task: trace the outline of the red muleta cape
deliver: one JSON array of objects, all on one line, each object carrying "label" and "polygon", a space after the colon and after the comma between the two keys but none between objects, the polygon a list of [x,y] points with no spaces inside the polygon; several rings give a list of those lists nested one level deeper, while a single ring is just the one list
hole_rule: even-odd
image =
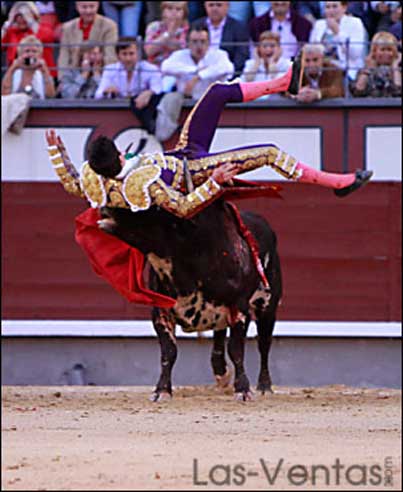
[{"label": "red muleta cape", "polygon": [[[76,228],[75,239],[85,252],[89,259],[94,272],[108,282],[118,292],[130,302],[164,308],[171,308],[175,305],[176,300],[148,289],[144,286],[143,271],[145,261],[144,256],[140,251],[116,237],[106,233],[99,228],[97,223],[101,217],[98,209],[89,208],[75,218]],[[264,185],[234,179],[235,186],[228,188],[222,196],[226,199],[232,199],[255,198],[259,196],[281,198],[278,192],[281,187],[270,185]],[[240,233],[248,243],[258,272],[265,285],[267,283],[258,254],[257,244],[254,237],[242,221],[239,212],[234,211],[235,205],[231,204],[237,220]]]}]

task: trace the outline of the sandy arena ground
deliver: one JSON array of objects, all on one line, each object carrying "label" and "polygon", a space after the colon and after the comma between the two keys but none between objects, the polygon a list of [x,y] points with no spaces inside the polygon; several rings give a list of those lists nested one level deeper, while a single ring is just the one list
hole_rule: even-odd
[{"label": "sandy arena ground", "polygon": [[[147,399],[152,388],[136,387],[4,387],[2,391],[3,403],[2,436],[2,490],[249,490],[322,490],[327,488],[325,474],[329,473],[330,490],[401,490],[401,392],[397,390],[372,390],[332,386],[310,389],[275,387],[275,395],[259,397],[253,402],[243,403],[234,401],[230,390],[223,392],[213,387],[185,387],[176,389],[174,398],[171,402],[152,403]],[[351,486],[346,478],[347,470],[350,480],[357,482],[371,479],[381,481],[379,485]],[[317,486],[312,487],[313,465],[326,465],[328,470],[316,470]],[[337,459],[339,459],[340,485],[337,485]],[[293,464],[306,466],[307,477],[303,468],[292,469]],[[269,483],[266,473],[272,478],[277,474],[274,484]],[[296,483],[305,484],[293,487],[289,473]],[[369,469],[378,464],[380,469]],[[362,466],[349,469],[353,464]]]}]

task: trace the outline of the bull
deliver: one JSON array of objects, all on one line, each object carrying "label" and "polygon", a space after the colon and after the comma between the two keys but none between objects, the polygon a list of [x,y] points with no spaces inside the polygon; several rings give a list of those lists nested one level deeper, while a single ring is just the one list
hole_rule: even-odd
[{"label": "bull", "polygon": [[260,370],[257,383],[257,390],[263,393],[272,391],[272,384],[269,368],[269,355],[277,309],[282,293],[282,282],[276,235],[264,218],[251,212],[241,212],[242,220],[257,242],[260,261],[269,285],[265,284],[258,272],[250,246],[241,231],[232,207],[221,198],[189,220],[181,219],[157,207],[153,207],[146,211],[133,213],[126,209],[102,207],[99,226],[102,230],[115,236],[141,251],[146,257],[150,265],[149,285],[154,291],[173,297],[177,301],[172,309],[152,308],[152,321],[159,340],[161,352],[161,373],[151,398],[155,402],[172,397],[171,373],[177,357],[176,325],[180,325],[185,332],[214,330],[214,338],[211,360],[212,368],[217,381],[223,383],[229,378],[225,356],[225,343],[228,326],[230,333],[227,350],[234,367],[234,390],[236,400],[246,401],[252,399],[251,386],[244,367],[244,348],[248,325],[252,319],[256,321],[260,356]]}]

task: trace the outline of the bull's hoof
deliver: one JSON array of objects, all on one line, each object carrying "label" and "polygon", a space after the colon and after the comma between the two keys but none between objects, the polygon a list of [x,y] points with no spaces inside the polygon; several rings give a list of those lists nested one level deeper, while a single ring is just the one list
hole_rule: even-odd
[{"label": "bull's hoof", "polygon": [[271,393],[269,394],[274,394],[274,392],[272,389],[271,385],[267,386],[259,383],[256,388],[257,391],[263,396],[266,394]]},{"label": "bull's hoof", "polygon": [[271,381],[269,376],[267,375],[259,378],[258,383],[256,388],[259,393],[260,391],[263,396],[265,393],[269,393],[273,394],[272,385]]},{"label": "bull's hoof", "polygon": [[228,369],[227,369],[224,375],[220,376],[221,375],[215,375],[215,379],[217,388],[223,389],[228,387],[231,381],[231,379],[232,375],[230,370]]},{"label": "bull's hoof", "polygon": [[156,391],[152,393],[149,399],[153,402],[162,402],[171,401],[172,399],[172,394],[169,394],[171,393],[165,391],[161,391],[161,392]]},{"label": "bull's hoof", "polygon": [[253,393],[249,390],[250,391],[235,392],[234,397],[235,401],[245,402],[250,401],[254,401],[255,398]]}]

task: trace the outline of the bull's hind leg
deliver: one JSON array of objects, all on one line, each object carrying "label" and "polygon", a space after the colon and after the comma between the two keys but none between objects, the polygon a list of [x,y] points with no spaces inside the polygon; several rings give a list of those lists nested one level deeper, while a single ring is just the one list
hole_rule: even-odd
[{"label": "bull's hind leg", "polygon": [[218,387],[223,388],[227,387],[230,383],[231,375],[230,371],[228,370],[225,358],[225,341],[227,332],[226,328],[222,330],[214,331],[214,342],[212,351],[211,356],[211,362],[216,382]]},{"label": "bull's hind leg", "polygon": [[172,397],[172,388],[171,377],[172,369],[177,357],[177,346],[175,334],[175,322],[173,318],[166,309],[162,309],[154,308],[152,312],[152,318],[155,329],[159,339],[161,350],[161,374],[154,392],[151,397],[152,401],[160,401]]},{"label": "bull's hind leg", "polygon": [[269,369],[269,354],[272,341],[272,335],[275,323],[275,316],[271,313],[266,313],[259,316],[256,323],[258,335],[257,339],[259,352],[261,357],[261,366],[257,386],[257,390],[263,394],[267,391],[273,393],[272,388],[272,382]]},{"label": "bull's hind leg", "polygon": [[252,400],[252,393],[250,389],[250,383],[244,368],[244,351],[247,326],[244,321],[238,320],[230,329],[230,338],[228,344],[228,351],[230,358],[234,365],[235,371],[235,378],[234,383],[235,399],[245,401]]}]

